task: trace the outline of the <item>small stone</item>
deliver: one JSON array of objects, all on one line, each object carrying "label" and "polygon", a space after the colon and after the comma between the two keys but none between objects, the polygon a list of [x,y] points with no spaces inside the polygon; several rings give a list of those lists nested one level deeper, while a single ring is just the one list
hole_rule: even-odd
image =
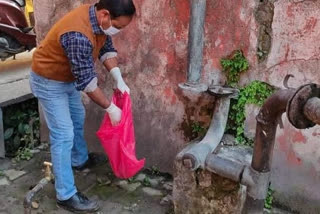
[{"label": "small stone", "polygon": [[142,173],[140,173],[135,179],[136,181],[143,182],[146,177],[146,175]]},{"label": "small stone", "polygon": [[212,184],[212,176],[210,172],[206,171],[202,171],[198,174],[197,178],[198,177],[199,186],[204,187],[210,187]]},{"label": "small stone", "polygon": [[159,181],[159,183],[165,180],[165,178],[160,176],[160,177],[155,178]]},{"label": "small stone", "polygon": [[141,187],[141,183],[133,183],[129,184],[128,181],[124,180],[119,180],[121,181],[116,182],[116,185],[123,189],[129,191],[127,192],[132,192],[136,190],[140,185]]},{"label": "small stone", "polygon": [[49,147],[49,145],[45,143],[42,144],[37,147],[37,149],[42,150],[47,150]]},{"label": "small stone", "polygon": [[102,185],[107,185],[111,184],[111,182],[109,178],[107,177],[97,177],[97,182],[100,184],[98,185],[104,186]]},{"label": "small stone", "polygon": [[116,182],[116,185],[121,187],[122,189],[123,187],[128,185],[128,181],[124,180],[120,180]]},{"label": "small stone", "polygon": [[159,184],[159,180],[157,179],[149,179],[149,182],[152,187],[157,187]]},{"label": "small stone", "polygon": [[236,140],[234,136],[229,134],[225,134],[222,139],[221,141],[223,145],[230,146],[234,146],[236,144]]},{"label": "small stone", "polygon": [[32,202],[31,204],[33,209],[38,209],[40,205],[38,205],[40,204],[36,202]]},{"label": "small stone", "polygon": [[173,199],[171,195],[168,195],[163,198],[162,199],[160,202],[161,205],[167,205],[172,204]]},{"label": "small stone", "polygon": [[10,185],[8,184],[10,184],[7,178],[5,177],[3,178],[1,178],[0,181],[0,186]]},{"label": "small stone", "polygon": [[159,190],[154,189],[149,187],[146,187],[142,188],[142,191],[148,195],[154,197],[163,196],[163,193]]},{"label": "small stone", "polygon": [[172,191],[173,189],[173,182],[166,182],[165,184],[164,182],[163,188],[167,190],[168,191]]},{"label": "small stone", "polygon": [[124,189],[128,191],[129,192],[134,192],[137,188],[141,186],[141,183],[131,183],[133,184],[129,184],[124,187]]},{"label": "small stone", "polygon": [[30,150],[31,155],[32,154],[35,154],[40,153],[40,150],[38,149],[34,149]]},{"label": "small stone", "polygon": [[135,207],[136,209],[138,205],[136,204],[138,203],[135,203],[130,206],[125,206],[124,208],[125,210],[134,211]]},{"label": "small stone", "polygon": [[4,174],[8,177],[10,181],[13,181],[22,176],[26,174],[26,172],[24,171],[18,171],[14,169],[12,169],[4,171]]}]

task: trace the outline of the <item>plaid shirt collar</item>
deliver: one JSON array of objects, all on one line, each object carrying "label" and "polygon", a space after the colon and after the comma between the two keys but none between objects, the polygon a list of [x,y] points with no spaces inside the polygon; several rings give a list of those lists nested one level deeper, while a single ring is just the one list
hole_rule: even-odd
[{"label": "plaid shirt collar", "polygon": [[90,23],[91,23],[93,31],[96,34],[104,34],[104,33],[101,29],[96,16],[95,7],[96,6],[92,5],[89,10]]}]

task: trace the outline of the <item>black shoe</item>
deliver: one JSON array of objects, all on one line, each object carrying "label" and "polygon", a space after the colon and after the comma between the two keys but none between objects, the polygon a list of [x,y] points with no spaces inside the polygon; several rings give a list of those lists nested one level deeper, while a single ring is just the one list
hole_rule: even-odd
[{"label": "black shoe", "polygon": [[95,166],[100,165],[106,162],[106,156],[104,154],[94,153],[89,153],[88,155],[88,159],[85,163],[80,166],[75,166],[72,168],[78,171],[83,171],[84,169],[91,168]]},{"label": "black shoe", "polygon": [[99,210],[99,206],[97,202],[95,201],[90,200],[80,192],[78,192],[74,195],[70,198],[70,199],[62,201],[57,200],[57,205],[62,208],[75,213],[91,213],[95,212]]}]

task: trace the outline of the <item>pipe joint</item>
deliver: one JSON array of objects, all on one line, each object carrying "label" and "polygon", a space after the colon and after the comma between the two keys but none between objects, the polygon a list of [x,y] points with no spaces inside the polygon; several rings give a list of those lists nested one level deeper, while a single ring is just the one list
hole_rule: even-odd
[{"label": "pipe joint", "polygon": [[266,198],[267,196],[268,189],[270,178],[270,172],[267,172],[261,173],[255,170],[251,167],[247,166],[244,170],[242,177],[241,184],[247,186],[247,194],[251,197],[256,200],[262,200]]},{"label": "pipe joint", "polygon": [[316,105],[315,108],[311,108],[311,111],[305,110],[309,108],[308,107],[312,106],[312,103],[307,104],[310,99],[315,98],[319,98],[320,96],[320,86],[316,84],[308,84],[302,86],[298,88],[289,101],[287,107],[287,116],[290,122],[295,128],[302,129],[310,128],[316,125],[316,121],[313,120],[312,118],[308,117],[309,113],[313,114],[317,111],[313,110],[316,109],[320,106]]},{"label": "pipe joint", "polygon": [[218,157],[220,156],[213,154],[209,154],[206,160],[206,169],[209,171],[224,177],[232,180],[236,182],[240,182],[241,177],[244,170],[245,166],[243,163],[237,162],[230,159],[227,159],[223,157]]}]

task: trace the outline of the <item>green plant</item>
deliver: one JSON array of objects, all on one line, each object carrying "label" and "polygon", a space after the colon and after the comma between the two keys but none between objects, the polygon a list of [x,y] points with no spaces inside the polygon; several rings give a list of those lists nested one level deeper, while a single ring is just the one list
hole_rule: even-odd
[{"label": "green plant", "polygon": [[157,175],[161,174],[159,169],[155,166],[153,166],[152,165],[151,170],[152,175]]},{"label": "green plant", "polygon": [[200,137],[204,136],[207,130],[207,129],[202,126],[199,122],[194,122],[191,126],[193,135],[195,136],[193,137]]},{"label": "green plant", "polygon": [[146,177],[143,181],[143,185],[146,186],[151,186],[151,185],[150,181],[148,177]]},{"label": "green plant", "polygon": [[221,60],[220,62],[222,67],[225,72],[227,72],[227,83],[228,85],[233,87],[237,87],[239,80],[241,72],[242,73],[248,70],[249,68],[249,64],[247,60],[244,56],[242,52],[243,51],[237,50],[229,57]]},{"label": "green plant", "polygon": [[33,155],[30,150],[30,149],[23,147],[25,148],[20,147],[22,148],[19,148],[16,154],[15,160],[19,162],[19,161],[23,160],[27,160],[27,161],[31,159],[33,156]]},{"label": "green plant", "polygon": [[0,177],[1,177],[5,175],[3,171],[4,170],[0,170]]},{"label": "green plant", "polygon": [[248,85],[240,89],[240,92],[237,100],[232,100],[231,105],[231,109],[229,113],[228,123],[226,131],[235,135],[238,144],[242,145],[246,145],[253,146],[253,141],[246,138],[244,134],[244,122],[246,117],[245,112],[245,104],[255,104],[259,106],[262,106],[266,99],[274,92],[274,88],[267,84],[263,82],[257,81],[253,81]]},{"label": "green plant", "polygon": [[22,155],[28,153],[27,151],[40,143],[40,128],[38,108],[37,99],[33,99],[25,102],[10,106],[3,109],[4,121],[4,129],[5,127],[4,137],[6,148],[6,155],[13,157],[17,155],[21,155],[17,159],[33,157],[29,155]]},{"label": "green plant", "polygon": [[270,210],[272,208],[273,198],[274,190],[272,190],[269,186],[268,190],[267,197],[265,200],[264,206],[265,208]]},{"label": "green plant", "polygon": [[135,181],[135,177],[130,177],[132,178],[128,178],[127,181],[130,183],[134,183]]}]

